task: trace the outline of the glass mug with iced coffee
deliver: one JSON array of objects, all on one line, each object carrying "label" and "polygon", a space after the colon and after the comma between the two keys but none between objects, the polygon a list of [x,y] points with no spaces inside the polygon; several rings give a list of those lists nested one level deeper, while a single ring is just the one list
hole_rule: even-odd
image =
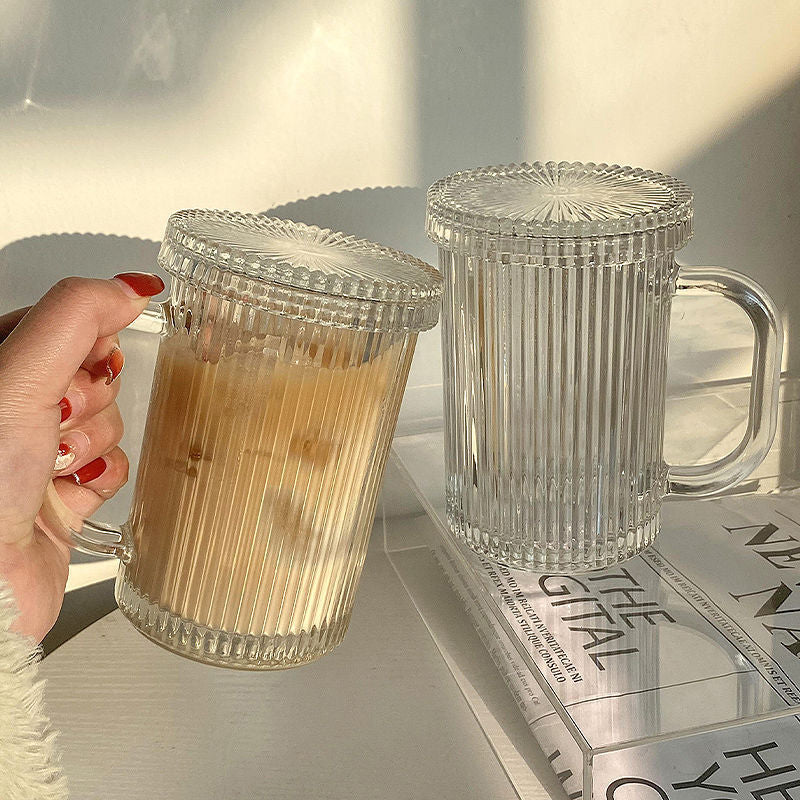
[{"label": "glass mug with iced coffee", "polygon": [[[442,280],[434,269],[409,255],[354,237],[288,221],[227,212],[189,210],[170,216],[158,261],[172,277],[171,294],[163,306],[165,316],[131,514],[121,529],[73,519],[70,525],[76,545],[91,552],[113,553],[121,559],[115,594],[122,612],[147,637],[182,655],[211,664],[248,669],[284,668],[313,661],[341,642],[349,622],[381,479],[418,333],[436,324]],[[45,512],[66,513],[53,492],[48,493]]]}]

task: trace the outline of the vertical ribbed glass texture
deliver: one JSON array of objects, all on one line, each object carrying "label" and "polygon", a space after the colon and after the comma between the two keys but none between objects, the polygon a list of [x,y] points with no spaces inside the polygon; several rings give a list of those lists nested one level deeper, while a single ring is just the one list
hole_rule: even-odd
[{"label": "vertical ribbed glass texture", "polygon": [[667,470],[662,455],[669,317],[677,270],[672,253],[646,255],[628,263],[599,258],[584,265],[544,265],[482,249],[479,256],[440,248],[440,268],[444,276],[443,341],[448,516],[453,532],[478,552],[516,567],[548,571],[571,571],[598,568],[631,557],[646,547],[657,533]]},{"label": "vertical ribbed glass texture", "polygon": [[346,631],[364,558],[379,484],[416,340],[416,332],[358,330],[295,319],[222,298],[174,278],[165,336],[160,347],[131,517],[125,530],[133,545],[131,562],[123,566],[116,585],[119,607],[144,634],[171,649],[199,660],[239,668],[279,668],[312,661],[338,644]]}]

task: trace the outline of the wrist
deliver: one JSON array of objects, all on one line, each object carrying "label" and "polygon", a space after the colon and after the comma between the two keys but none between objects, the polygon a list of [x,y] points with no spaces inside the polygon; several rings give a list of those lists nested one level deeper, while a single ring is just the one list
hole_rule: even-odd
[{"label": "wrist", "polygon": [[0,542],[0,580],[11,592],[18,614],[11,629],[39,642],[54,624],[59,612],[63,598],[68,573],[69,549],[60,547],[41,531],[34,530],[32,525],[32,534],[28,543],[12,542]]}]

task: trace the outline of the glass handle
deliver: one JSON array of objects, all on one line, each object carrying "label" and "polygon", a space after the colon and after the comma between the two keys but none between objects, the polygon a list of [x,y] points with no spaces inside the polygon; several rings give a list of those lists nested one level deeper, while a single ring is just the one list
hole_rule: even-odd
[{"label": "glass handle", "polygon": [[738,304],[747,314],[753,324],[755,335],[748,424],[742,440],[729,454],[713,462],[694,466],[669,466],[667,477],[668,492],[672,494],[706,496],[717,494],[737,484],[749,475],[763,460],[772,444],[776,430],[783,333],[782,325],[774,302],[762,287],[745,275],[719,267],[680,267],[677,282],[677,290],[699,289],[720,294]]},{"label": "glass handle", "polygon": [[130,562],[131,548],[124,538],[121,528],[117,526],[83,519],[64,503],[51,480],[46,490],[44,500],[37,518],[37,525],[48,530],[80,551],[94,555],[111,555],[117,557],[124,563]]}]

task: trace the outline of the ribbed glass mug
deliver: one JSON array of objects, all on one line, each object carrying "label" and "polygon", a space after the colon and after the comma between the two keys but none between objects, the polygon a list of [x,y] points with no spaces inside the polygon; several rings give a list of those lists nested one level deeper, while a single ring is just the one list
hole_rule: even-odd
[{"label": "ribbed glass mug", "polygon": [[437,323],[442,280],[434,269],[408,255],[342,234],[277,219],[201,210],[180,212],[170,218],[158,262],[172,276],[130,518],[118,531],[92,522],[73,524],[75,544],[92,552],[111,552],[122,559],[115,592],[120,608],[138,630],[173,651],[207,663],[247,669],[282,668],[312,661],[339,644],[347,629],[373,518],[376,499],[418,332]]},{"label": "ribbed glass mug", "polygon": [[[639,169],[601,164],[539,162],[459,172],[435,183],[428,192],[426,231],[439,248],[439,265],[444,278],[442,338],[444,368],[447,512],[452,533],[480,554],[518,568],[555,572],[587,570],[611,565],[636,555],[651,543],[659,531],[659,512],[666,493],[705,496],[724,491],[748,475],[765,457],[775,433],[782,331],[773,301],[751,279],[723,268],[679,267],[674,255],[692,235],[693,197],[688,187],[669,176]],[[753,321],[755,341],[749,423],[740,445],[720,461],[700,466],[667,466],[662,457],[671,298],[676,291],[691,288],[719,293],[739,304]]]}]

